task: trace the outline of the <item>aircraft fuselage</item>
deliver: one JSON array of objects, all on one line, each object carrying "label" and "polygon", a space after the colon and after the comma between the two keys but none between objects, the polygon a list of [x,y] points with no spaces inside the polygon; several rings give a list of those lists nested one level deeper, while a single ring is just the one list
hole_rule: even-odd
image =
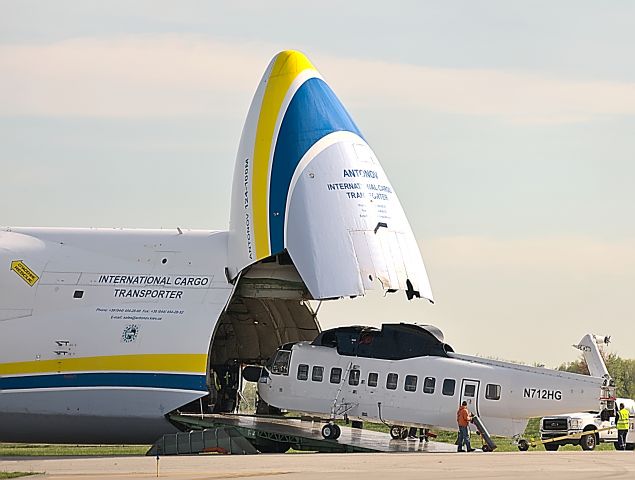
[{"label": "aircraft fuselage", "polygon": [[[126,442],[151,441],[172,428],[163,416],[174,409],[206,394],[207,353],[215,326],[233,291],[222,272],[226,262],[226,232],[158,230],[19,228],[0,231],[0,280],[3,296],[0,306],[0,336],[2,340],[0,371],[0,439],[8,441],[28,441],[36,436],[39,441],[116,441],[125,435]],[[58,428],[47,428],[48,434],[33,435],[42,424],[60,424]]]}]

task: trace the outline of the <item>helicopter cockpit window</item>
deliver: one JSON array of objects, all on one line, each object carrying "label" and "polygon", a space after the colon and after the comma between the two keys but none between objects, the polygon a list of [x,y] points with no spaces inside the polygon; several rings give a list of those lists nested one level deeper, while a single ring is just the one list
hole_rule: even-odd
[{"label": "helicopter cockpit window", "polygon": [[271,371],[272,374],[283,375],[289,375],[289,367],[291,352],[284,350],[279,350],[276,354],[272,364]]}]

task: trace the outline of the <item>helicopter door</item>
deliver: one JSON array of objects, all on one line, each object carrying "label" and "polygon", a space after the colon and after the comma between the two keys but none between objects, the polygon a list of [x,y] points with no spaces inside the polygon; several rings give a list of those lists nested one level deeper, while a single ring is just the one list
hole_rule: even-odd
[{"label": "helicopter door", "polygon": [[463,401],[467,401],[468,410],[475,415],[479,416],[478,405],[478,401],[480,382],[479,380],[463,379],[462,381],[461,390],[460,405]]}]

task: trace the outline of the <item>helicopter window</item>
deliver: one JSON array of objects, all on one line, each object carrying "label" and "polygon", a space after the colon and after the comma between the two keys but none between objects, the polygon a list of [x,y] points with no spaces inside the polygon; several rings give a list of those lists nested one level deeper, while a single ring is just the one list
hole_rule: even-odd
[{"label": "helicopter window", "polygon": [[442,390],[443,395],[449,396],[453,396],[454,395],[456,382],[454,379],[444,379]]},{"label": "helicopter window", "polygon": [[376,387],[378,383],[378,373],[371,372],[370,374],[369,372],[367,384],[370,387]]},{"label": "helicopter window", "polygon": [[486,399],[495,400],[500,400],[501,392],[501,387],[500,385],[492,384],[487,384],[486,387],[486,391],[485,395]]},{"label": "helicopter window", "polygon": [[433,377],[426,377],[424,380],[423,391],[424,393],[429,394],[433,394],[435,390],[436,379]]},{"label": "helicopter window", "polygon": [[397,388],[398,378],[398,374],[394,373],[389,373],[387,377],[386,386],[387,389],[395,390]]},{"label": "helicopter window", "polygon": [[276,355],[272,364],[271,371],[272,374],[284,375],[288,375],[289,363],[290,361],[291,351],[279,350]]},{"label": "helicopter window", "polygon": [[312,381],[318,382],[322,382],[323,381],[323,377],[324,367],[320,366],[313,366],[312,371]]},{"label": "helicopter window", "polygon": [[333,367],[330,372],[330,383],[334,383],[336,384],[340,383],[341,379],[342,369],[338,367]]},{"label": "helicopter window", "polygon": [[418,377],[414,375],[407,375],[405,379],[404,388],[405,391],[411,392],[415,392],[417,387],[417,385]]},{"label": "helicopter window", "polygon": [[360,370],[356,369],[352,369],[349,374],[349,385],[350,385],[354,386],[359,385],[360,379]]},{"label": "helicopter window", "polygon": [[305,381],[309,378],[308,377],[309,366],[305,364],[299,364],[298,366],[297,375],[297,379],[300,380]]},{"label": "helicopter window", "polygon": [[473,397],[475,396],[476,386],[472,384],[466,384],[464,387],[464,396],[469,397]]}]

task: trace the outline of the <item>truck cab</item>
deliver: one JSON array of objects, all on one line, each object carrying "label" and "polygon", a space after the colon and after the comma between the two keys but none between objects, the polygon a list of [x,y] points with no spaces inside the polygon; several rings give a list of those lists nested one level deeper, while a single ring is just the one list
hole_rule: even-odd
[{"label": "truck cab", "polygon": [[[617,432],[615,414],[615,405],[622,403],[631,411],[631,420],[635,415],[635,400],[619,398],[606,403],[606,407],[600,412],[578,412],[565,415],[543,417],[540,421],[540,429],[541,439],[547,451],[557,451],[559,447],[567,444],[578,445],[584,450],[589,451],[594,450],[598,443],[613,443],[617,449]],[[635,450],[635,438],[633,443],[627,443],[627,450]],[[626,442],[631,442],[631,438],[635,436],[630,434]],[[593,434],[579,435],[593,430]]]}]

